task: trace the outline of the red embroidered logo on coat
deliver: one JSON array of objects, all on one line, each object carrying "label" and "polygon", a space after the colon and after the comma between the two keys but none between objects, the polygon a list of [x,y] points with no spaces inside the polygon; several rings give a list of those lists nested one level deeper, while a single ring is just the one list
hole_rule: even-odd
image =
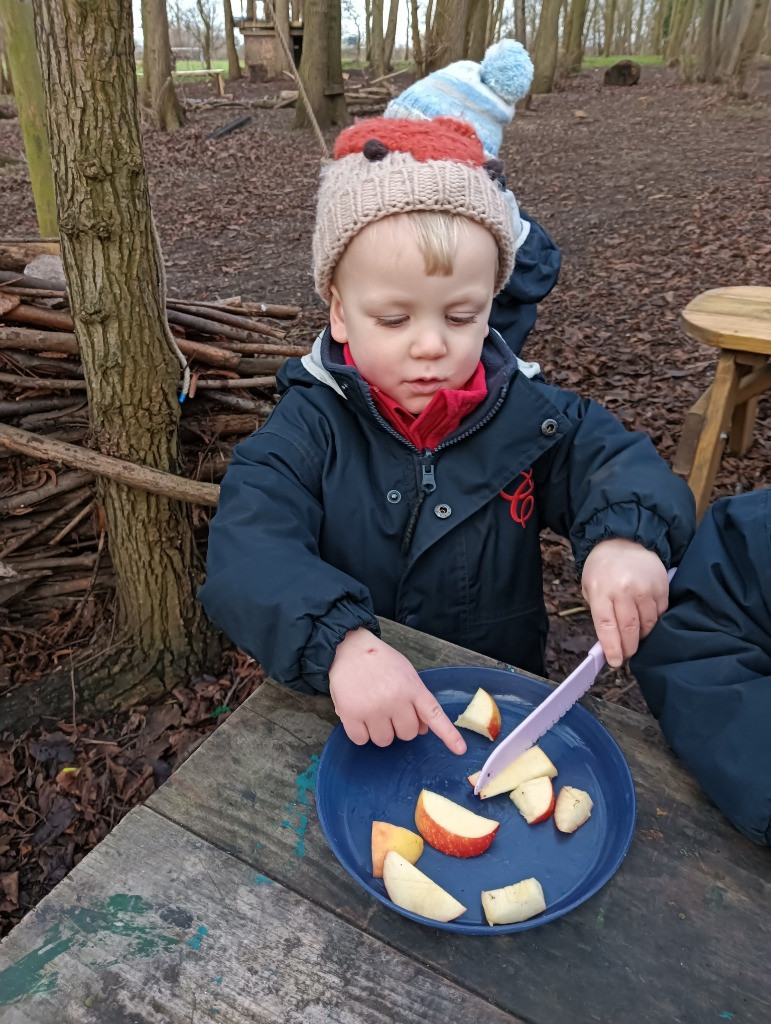
[{"label": "red embroidered logo on coat", "polygon": [[501,497],[509,502],[509,509],[511,517],[515,522],[524,527],[534,511],[535,507],[533,474],[532,467],[528,470],[520,473],[522,480],[515,490],[513,494],[508,494],[504,491],[499,492]]}]

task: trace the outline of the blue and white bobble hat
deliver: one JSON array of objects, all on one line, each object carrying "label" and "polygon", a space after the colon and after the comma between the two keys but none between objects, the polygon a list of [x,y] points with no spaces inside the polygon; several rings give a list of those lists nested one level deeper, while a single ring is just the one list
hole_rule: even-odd
[{"label": "blue and white bobble hat", "polygon": [[497,158],[501,145],[503,129],[514,117],[516,101],[528,94],[534,71],[532,62],[522,43],[506,38],[488,48],[481,63],[465,60],[453,63],[416,82],[389,103],[383,116],[391,118],[430,119],[441,116],[461,119],[471,124],[482,143],[487,158]]}]

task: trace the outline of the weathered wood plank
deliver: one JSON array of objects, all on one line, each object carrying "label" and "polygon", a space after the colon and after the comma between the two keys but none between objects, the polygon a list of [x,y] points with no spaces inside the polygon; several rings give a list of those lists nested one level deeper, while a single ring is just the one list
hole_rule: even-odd
[{"label": "weathered wood plank", "polygon": [[[151,798],[150,806],[359,927],[432,966],[462,986],[538,1024],[571,1024],[580,1018],[635,1024],[642,1019],[698,1024],[731,1012],[745,1024],[768,1024],[769,988],[766,954],[771,942],[771,864],[767,852],[740,837],[707,801],[668,750],[653,720],[590,698],[585,702],[616,737],[632,769],[638,797],[637,831],[633,845],[619,872],[595,897],[562,920],[527,933],[484,939],[485,960],[480,963],[478,942],[412,924],[374,901],[349,878],[328,850],[312,806],[317,759],[334,718],[328,699],[299,696],[267,683]],[[496,664],[392,623],[383,633],[421,668],[434,664]]]},{"label": "weathered wood plank", "polygon": [[0,1018],[4,1024],[201,1024],[208,1022],[283,1024],[445,1024],[448,1019],[514,1024],[523,1022],[468,993],[271,880],[145,808],[135,810],[0,945]]}]

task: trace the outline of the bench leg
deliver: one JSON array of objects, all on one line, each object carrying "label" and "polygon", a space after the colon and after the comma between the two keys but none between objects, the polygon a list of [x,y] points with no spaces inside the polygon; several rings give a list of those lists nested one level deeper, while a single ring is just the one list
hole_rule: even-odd
[{"label": "bench leg", "polygon": [[688,481],[696,501],[697,520],[701,520],[709,505],[711,494],[723,451],[733,410],[739,375],[733,352],[721,351],[718,361],[709,401]]},{"label": "bench leg", "polygon": [[[731,452],[740,455],[745,453],[753,441],[755,424],[759,395],[742,401],[740,386],[737,402],[731,422],[729,448]],[[762,369],[767,361],[764,355],[747,354],[741,354],[741,361],[737,360],[737,368],[740,381],[755,370]]]}]

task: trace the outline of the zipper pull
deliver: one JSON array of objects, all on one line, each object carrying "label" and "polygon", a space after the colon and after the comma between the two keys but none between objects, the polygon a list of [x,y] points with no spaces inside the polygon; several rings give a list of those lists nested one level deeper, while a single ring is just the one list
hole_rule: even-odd
[{"label": "zipper pull", "polygon": [[434,470],[433,455],[431,449],[425,449],[420,458],[422,474],[421,485],[425,495],[431,493],[436,489]]}]

